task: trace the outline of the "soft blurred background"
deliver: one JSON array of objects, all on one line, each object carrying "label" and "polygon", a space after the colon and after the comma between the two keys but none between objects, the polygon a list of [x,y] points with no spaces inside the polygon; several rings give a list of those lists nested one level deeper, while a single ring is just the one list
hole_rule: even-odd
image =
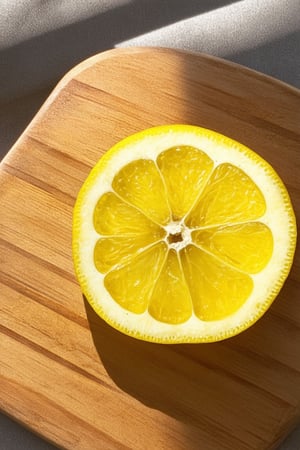
[{"label": "soft blurred background", "polygon": [[[71,68],[89,56],[114,47],[139,46],[163,46],[211,54],[246,66],[276,78],[300,89],[300,0],[83,0],[0,0],[0,159],[4,156],[20,135],[61,77]],[[0,415],[0,450],[49,450],[54,448],[4,415]],[[300,450],[300,425],[280,447],[279,450]]]}]

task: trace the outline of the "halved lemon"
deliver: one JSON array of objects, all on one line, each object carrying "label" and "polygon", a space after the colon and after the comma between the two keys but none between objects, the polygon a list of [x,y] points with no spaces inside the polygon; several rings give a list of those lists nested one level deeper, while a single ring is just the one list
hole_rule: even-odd
[{"label": "halved lemon", "polygon": [[133,135],[118,143],[104,155],[92,170],[79,193],[74,210],[73,233],[73,254],[76,273],[83,292],[98,315],[121,332],[140,339],[161,343],[211,342],[221,340],[237,334],[249,327],[263,315],[279,292],[290,270],[296,245],[296,222],[288,193],[279,177],[268,163],[247,147],[229,138],[210,130],[188,125],[171,125],[152,128]]}]

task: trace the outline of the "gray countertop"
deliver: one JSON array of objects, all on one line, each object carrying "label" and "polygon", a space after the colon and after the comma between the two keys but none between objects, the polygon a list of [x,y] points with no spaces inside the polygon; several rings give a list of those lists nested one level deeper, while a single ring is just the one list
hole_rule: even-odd
[{"label": "gray countertop", "polygon": [[[130,46],[160,46],[184,49],[207,53],[239,63],[279,79],[300,89],[300,0],[191,0],[187,1],[179,0],[72,0],[49,1],[41,0],[0,0],[0,159],[4,156],[30,121],[62,75],[79,62],[94,54],[113,47]],[[54,447],[5,416],[0,414],[0,450],[50,450]],[[279,448],[279,450],[300,450],[300,425]]]}]

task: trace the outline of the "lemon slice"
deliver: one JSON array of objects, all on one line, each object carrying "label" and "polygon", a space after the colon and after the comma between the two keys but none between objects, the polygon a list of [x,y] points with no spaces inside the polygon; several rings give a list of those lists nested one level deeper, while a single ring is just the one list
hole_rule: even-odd
[{"label": "lemon slice", "polygon": [[79,193],[74,210],[73,231],[73,256],[76,273],[83,292],[98,315],[121,332],[140,339],[161,343],[209,342],[221,340],[240,333],[260,318],[269,307],[279,292],[291,268],[296,244],[296,221],[288,194],[281,180],[269,164],[251,150],[239,143],[210,130],[188,125],[169,125],[145,130],[121,141],[105,154],[92,170]]}]

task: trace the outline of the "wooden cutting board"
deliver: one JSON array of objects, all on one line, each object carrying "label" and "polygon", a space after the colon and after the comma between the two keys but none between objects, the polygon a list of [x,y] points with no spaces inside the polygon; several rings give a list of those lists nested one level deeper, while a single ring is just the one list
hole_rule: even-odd
[{"label": "wooden cutting board", "polygon": [[287,186],[300,223],[300,93],[292,87],[250,70],[210,56],[156,48],[132,48],[108,51],[83,62],[65,76],[2,163],[0,177],[1,224],[0,405],[5,412],[58,446],[69,449],[200,450],[272,450],[300,420],[300,252],[298,248],[291,273],[280,294],[268,313],[252,328],[238,336],[217,344],[183,345],[168,346],[141,342],[115,331],[98,318],[83,298],[74,275],[71,254],[72,209],[79,189],[91,168],[106,150],[123,137],[145,128],[161,124],[186,123],[208,127],[246,144],[268,160],[278,172]]}]

